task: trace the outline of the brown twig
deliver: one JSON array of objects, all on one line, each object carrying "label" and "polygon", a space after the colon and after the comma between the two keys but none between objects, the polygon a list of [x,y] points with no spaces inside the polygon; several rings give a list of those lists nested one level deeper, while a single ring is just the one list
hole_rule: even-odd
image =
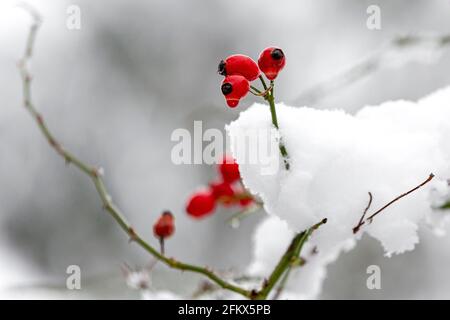
[{"label": "brown twig", "polygon": [[[404,193],[395,198],[379,209],[367,218],[365,220],[361,219],[359,223],[353,228],[353,233],[355,234],[359,231],[360,227],[366,223],[366,222],[371,223],[376,216],[391,205],[399,200],[417,190],[429,182],[434,178],[434,174],[431,173],[427,179],[415,187]],[[366,213],[366,210],[363,215],[364,217]]]},{"label": "brown twig", "polygon": [[368,192],[369,198],[368,204],[367,205],[364,211],[362,217],[361,215],[360,221],[359,221],[357,226],[353,228],[353,232],[354,234],[358,232],[359,228],[362,226],[365,216],[370,208],[372,203],[373,197],[371,192]]}]

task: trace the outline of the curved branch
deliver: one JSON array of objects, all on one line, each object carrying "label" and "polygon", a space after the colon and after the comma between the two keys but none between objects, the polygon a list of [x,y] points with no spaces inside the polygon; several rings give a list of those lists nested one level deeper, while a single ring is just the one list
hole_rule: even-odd
[{"label": "curved branch", "polygon": [[276,284],[281,276],[290,265],[292,258],[300,253],[302,246],[309,236],[317,227],[326,222],[326,219],[315,225],[309,229],[297,235],[292,241],[291,245],[283,255],[272,273],[267,280],[265,280],[260,291],[244,289],[225,280],[212,271],[207,268],[182,262],[164,255],[144,240],[134,229],[124,216],[121,211],[112,200],[104,183],[102,176],[102,170],[83,161],[64,148],[54,136],[47,126],[42,116],[37,110],[32,102],[31,95],[31,74],[29,73],[27,65],[32,56],[34,44],[37,32],[41,23],[40,17],[36,10],[28,6],[22,6],[32,16],[33,20],[27,40],[25,52],[18,65],[22,79],[24,105],[31,115],[37,124],[40,130],[47,140],[49,144],[68,164],[72,164],[91,179],[101,200],[103,207],[114,219],[121,228],[129,237],[131,241],[135,242],[141,247],[157,259],[171,268],[184,271],[188,271],[203,275],[220,287],[234,292],[250,299],[266,299],[271,290]]},{"label": "curved branch", "polygon": [[104,208],[114,219],[118,224],[128,235],[131,241],[135,242],[156,258],[170,267],[175,269],[202,274],[221,287],[238,293],[248,298],[251,298],[251,291],[243,289],[224,280],[214,273],[206,268],[181,262],[163,255],[157,250],[149,244],[139,235],[135,231],[126,219],[118,207],[113,203],[102,178],[102,174],[101,170],[84,162],[62,146],[53,135],[47,126],[42,116],[33,105],[31,98],[31,76],[28,70],[27,65],[32,56],[33,48],[37,32],[40,25],[41,21],[37,12],[28,7],[24,7],[32,16],[34,21],[30,29],[24,56],[19,62],[19,69],[22,77],[23,87],[24,105],[33,117],[38,126],[50,145],[68,164],[72,164],[83,173],[90,177],[102,202]]}]

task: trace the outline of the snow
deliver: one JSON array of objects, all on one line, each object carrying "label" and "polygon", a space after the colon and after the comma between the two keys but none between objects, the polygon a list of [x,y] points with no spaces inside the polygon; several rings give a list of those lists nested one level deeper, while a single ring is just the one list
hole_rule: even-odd
[{"label": "snow", "polygon": [[[270,134],[272,127],[268,105],[256,104],[241,113],[238,119],[227,126],[231,144],[231,150],[239,165],[244,184],[252,193],[261,197],[266,211],[271,215],[279,217],[282,221],[268,219],[258,229],[255,235],[255,249],[254,260],[249,270],[255,274],[268,274],[289,242],[293,231],[302,231],[326,217],[329,222],[315,232],[309,242],[309,246],[318,248],[318,255],[297,271],[294,282],[311,281],[304,293],[301,285],[295,294],[313,297],[320,291],[320,284],[325,275],[325,265],[336,259],[341,251],[350,249],[365,232],[381,242],[387,256],[412,250],[419,241],[417,230],[422,220],[442,233],[445,213],[433,209],[433,193],[448,194],[443,183],[450,175],[450,87],[438,91],[416,102],[404,101],[390,101],[377,106],[366,106],[353,116],[341,110],[318,110],[306,107],[299,108],[278,104],[277,111],[281,136],[289,154],[291,167],[289,171],[284,170],[278,148],[272,148],[271,165],[279,168],[270,174],[261,174],[263,166],[267,167],[267,163],[247,163],[245,154],[240,151],[246,148],[238,137],[258,132],[257,141],[259,145],[266,144],[268,138],[272,147],[277,144],[277,136]],[[402,199],[384,211],[374,219],[372,224],[364,225],[355,236],[351,230],[358,222],[368,202],[368,192],[373,193],[373,201],[369,214],[426,179],[431,172],[437,176],[422,188]],[[266,141],[260,132],[266,132]]]},{"label": "snow", "polygon": [[[313,299],[317,297],[320,292],[322,287],[322,283],[326,276],[326,266],[337,258],[337,254],[342,250],[348,250],[353,248],[354,241],[348,241],[342,244],[342,246],[333,251],[323,252],[319,250],[315,251],[313,241],[308,241],[304,246],[300,257],[307,261],[303,266],[294,268],[291,272],[287,283],[285,289],[280,297],[282,299]],[[267,277],[274,268],[281,257],[289,245],[294,235],[294,231],[291,230],[286,222],[275,216],[269,216],[260,224],[256,230],[253,238],[254,246],[254,253],[252,262],[247,271],[250,276],[257,277]],[[311,240],[316,237],[313,233]]]}]

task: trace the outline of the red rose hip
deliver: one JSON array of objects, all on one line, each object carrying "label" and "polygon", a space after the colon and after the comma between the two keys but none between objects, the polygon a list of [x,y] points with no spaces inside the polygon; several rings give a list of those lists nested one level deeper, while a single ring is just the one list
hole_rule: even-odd
[{"label": "red rose hip", "polygon": [[211,191],[200,191],[191,196],[187,204],[186,209],[187,213],[193,217],[197,218],[201,218],[213,212],[215,208],[216,204],[216,199]]},{"label": "red rose hip", "polygon": [[249,91],[249,84],[248,80],[244,77],[240,75],[233,75],[225,77],[222,83],[221,90],[225,97],[228,106],[232,108],[236,107],[238,104],[240,99],[246,95]]},{"label": "red rose hip", "polygon": [[270,80],[274,80],[285,65],[286,60],[283,52],[280,48],[274,47],[268,47],[262,51],[258,60],[258,65],[260,69],[266,76]]},{"label": "red rose hip", "polygon": [[225,156],[219,164],[218,168],[223,180],[224,181],[228,183],[232,183],[240,179],[240,177],[239,166],[231,156]]},{"label": "red rose hip", "polygon": [[174,219],[172,213],[168,211],[164,211],[156,222],[153,227],[153,231],[156,238],[163,239],[169,237],[173,234],[175,230]]},{"label": "red rose hip", "polygon": [[219,63],[218,69],[218,73],[225,76],[234,75],[241,75],[249,81],[253,81],[259,77],[260,71],[256,62],[248,56],[240,54],[236,54],[230,56],[224,60]]}]

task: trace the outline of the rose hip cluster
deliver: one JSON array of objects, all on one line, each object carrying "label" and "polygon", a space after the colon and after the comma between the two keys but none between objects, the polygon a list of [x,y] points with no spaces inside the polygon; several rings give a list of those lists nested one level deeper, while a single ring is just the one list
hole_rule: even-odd
[{"label": "rose hip cluster", "polygon": [[225,76],[221,86],[221,90],[226,100],[228,106],[232,108],[236,107],[241,99],[250,91],[250,82],[256,80],[260,75],[260,70],[270,81],[274,80],[285,65],[285,56],[282,50],[276,47],[268,47],[262,51],[258,60],[258,64],[251,58],[245,55],[239,54],[232,55],[219,63],[218,69],[218,73]]},{"label": "rose hip cluster", "polygon": [[218,169],[220,176],[219,180],[211,182],[207,189],[194,193],[189,199],[186,206],[186,212],[191,216],[197,218],[202,218],[214,212],[215,209],[218,204],[228,207],[238,205],[242,207],[246,207],[252,204],[254,201],[253,197],[242,187],[240,174],[238,165],[232,157],[225,155],[218,165]]}]

